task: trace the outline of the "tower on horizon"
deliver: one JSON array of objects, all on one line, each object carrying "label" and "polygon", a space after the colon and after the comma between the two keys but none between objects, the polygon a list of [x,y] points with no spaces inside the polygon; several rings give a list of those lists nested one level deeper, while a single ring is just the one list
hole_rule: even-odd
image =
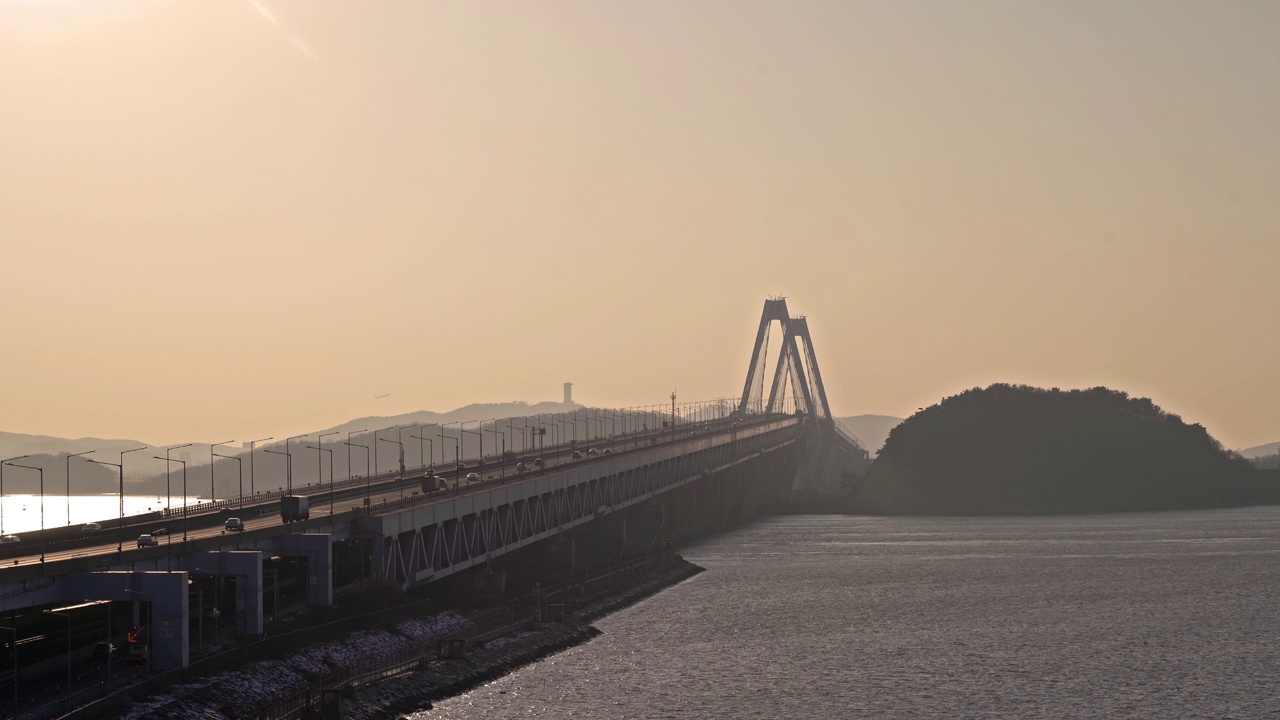
[{"label": "tower on horizon", "polygon": [[563,386],[563,403],[567,405],[572,403],[572,390],[573,382],[565,382]]}]

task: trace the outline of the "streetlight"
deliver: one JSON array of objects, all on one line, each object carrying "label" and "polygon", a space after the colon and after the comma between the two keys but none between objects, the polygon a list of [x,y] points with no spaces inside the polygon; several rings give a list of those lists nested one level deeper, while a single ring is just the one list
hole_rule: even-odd
[{"label": "streetlight", "polygon": [[[44,495],[43,468],[15,463],[10,462],[11,467],[18,467],[26,469],[36,470],[39,474],[40,500],[40,513],[41,523],[40,527],[43,532],[44,528]],[[41,542],[41,560],[43,563],[44,557],[44,551],[45,543]]]},{"label": "streetlight", "polygon": [[347,432],[348,438],[345,444],[348,446],[348,467],[347,465],[348,473],[348,479],[351,479],[352,475],[351,449],[352,445],[351,441],[353,434],[361,432],[366,432],[366,430],[362,429],[360,430],[355,430]]},{"label": "streetlight", "polygon": [[[501,436],[501,449],[498,457],[498,461],[500,465],[501,478],[505,478],[505,439],[495,421],[492,427],[487,430],[495,434],[495,439]],[[481,423],[481,431],[484,433],[485,429]]]},{"label": "streetlight", "polygon": [[243,507],[243,484],[242,459],[240,456],[236,456],[219,454],[214,454],[214,457],[216,457],[233,460],[237,462],[238,468],[239,502],[239,506]]},{"label": "streetlight", "polygon": [[[50,609],[44,609],[43,613],[51,615],[61,616],[67,619],[67,679],[64,702],[69,704],[71,689],[71,652],[72,648],[71,625],[71,618],[70,614],[56,612]],[[16,685],[17,679],[15,675],[14,681]]]},{"label": "streetlight", "polygon": [[380,466],[378,461],[377,452],[378,448],[377,441],[379,440],[378,433],[386,429],[394,429],[395,425],[390,428],[383,428],[374,430],[373,435],[374,435],[373,450],[373,471],[376,475],[380,473]]},{"label": "streetlight", "polygon": [[[323,443],[323,437],[330,435],[335,435],[340,434],[340,431],[332,431],[325,433],[319,434],[317,438],[317,448],[318,452],[317,456],[318,466],[318,483],[321,487],[323,483],[322,461]],[[332,453],[330,450],[330,485],[331,507],[331,516],[332,514],[332,508],[333,478]]]},{"label": "streetlight", "polygon": [[310,433],[304,434],[304,435],[288,437],[285,442],[286,446],[285,454],[288,456],[287,466],[286,489],[286,495],[293,496],[292,484],[291,463],[291,455],[289,452],[289,444],[291,440],[307,437]]},{"label": "streetlight", "polygon": [[[86,458],[87,461],[99,464],[110,465],[118,468],[119,475],[119,531],[117,552],[122,557],[123,550],[124,504],[124,486],[123,459],[125,454],[146,449],[150,446],[144,446],[120,452],[120,464]],[[185,463],[184,465],[184,493],[185,491]]]},{"label": "streetlight", "polygon": [[406,471],[405,462],[405,456],[403,444],[404,439],[402,434],[404,430],[408,429],[414,425],[402,425],[397,427],[397,438],[399,441],[399,471],[402,479]]},{"label": "streetlight", "polygon": [[0,461],[0,535],[3,535],[3,499],[4,495],[3,484],[3,466],[13,460],[17,460],[24,459],[31,456],[28,454],[26,455],[18,456]]},{"label": "streetlight", "polygon": [[460,424],[460,436],[469,433],[478,435],[480,438],[480,459],[483,460],[483,436],[482,432],[468,431],[465,430],[465,426],[466,422],[472,422],[470,421],[465,421]]},{"label": "streetlight", "polygon": [[[168,468],[170,463],[176,462],[181,464],[183,469],[183,511],[182,515],[183,519],[183,534],[184,552],[187,539],[187,496],[188,498],[187,486],[186,461],[178,459],[171,459],[166,456],[162,458],[158,455],[152,457],[166,461],[166,471],[168,474]],[[171,548],[171,538],[168,543]]]},{"label": "streetlight", "polygon": [[[329,453],[331,470],[330,497],[330,511],[331,517],[334,513],[333,482],[333,450],[324,448],[317,446],[307,446],[308,449],[316,449],[318,452],[318,464],[321,464],[322,457],[319,453],[324,452]],[[322,484],[322,471],[321,473],[320,483]],[[328,433],[332,435],[337,433]]]},{"label": "streetlight", "polygon": [[[522,456],[527,454],[527,442],[525,436],[525,429],[521,428],[522,427],[509,426],[509,430],[516,432],[520,432],[522,437]],[[514,447],[514,441],[513,444]]]},{"label": "streetlight", "polygon": [[211,503],[216,503],[215,472],[214,474],[215,460],[214,461],[215,456],[214,448],[224,445],[227,445],[235,441],[226,441],[210,445],[210,468],[211,496]]},{"label": "streetlight", "polygon": [[290,490],[286,492],[288,495],[292,495],[291,488],[291,454],[287,451],[283,451],[273,450],[269,448],[264,448],[264,452],[272,454],[282,455],[286,457],[286,477]]},{"label": "streetlight", "polygon": [[[427,458],[434,456],[434,445],[432,439],[425,437],[425,432],[421,435],[410,435],[411,438],[420,439],[420,454],[424,460],[424,467],[430,469],[433,465],[432,461]],[[427,451],[423,452],[422,445],[425,441]]]},{"label": "streetlight", "polygon": [[[172,513],[171,500],[170,480],[171,474],[170,470],[171,466],[169,458],[169,453],[174,449],[180,449],[191,446],[193,443],[186,443],[186,444],[165,448],[166,474],[166,511]],[[185,485],[184,487],[184,506],[185,504]]]},{"label": "streetlight", "polygon": [[[441,435],[442,441],[442,463],[443,461],[443,440],[447,439],[453,441],[455,445],[455,465],[454,463],[455,480],[461,479],[457,475],[457,466],[459,463],[459,442],[458,438],[444,436],[444,425],[442,425]],[[457,486],[455,482],[455,490]],[[456,424],[454,423],[446,423],[449,424]]]},{"label": "streetlight", "polygon": [[254,481],[254,449],[257,442],[263,442],[274,438],[268,437],[252,441],[249,442],[250,448],[250,466],[251,498],[256,495]]},{"label": "streetlight", "polygon": [[70,454],[66,455],[66,475],[67,497],[67,526],[71,526],[70,477],[70,458],[90,454],[95,450],[89,450],[78,453]]},{"label": "streetlight", "polygon": [[378,437],[375,431],[375,438],[374,451],[376,459],[376,441],[380,441],[397,444],[400,451],[400,476],[397,483],[400,487],[401,499],[404,495],[403,475],[403,444],[399,439],[395,440]]},{"label": "streetlight", "polygon": [[348,454],[350,454],[350,447],[360,447],[366,450],[366,492],[365,505],[370,506],[370,480],[369,457],[370,459],[369,447],[366,445],[352,443],[348,441],[349,442],[343,443],[348,446]]}]

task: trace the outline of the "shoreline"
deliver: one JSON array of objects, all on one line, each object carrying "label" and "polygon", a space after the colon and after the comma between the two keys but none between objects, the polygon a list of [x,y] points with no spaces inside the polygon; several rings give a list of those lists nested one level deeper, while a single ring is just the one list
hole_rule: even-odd
[{"label": "shoreline", "polygon": [[342,700],[342,717],[346,720],[376,720],[389,717],[402,718],[409,714],[430,711],[434,702],[460,695],[520,668],[572,647],[588,642],[602,633],[590,623],[655,595],[704,571],[701,567],[676,556],[666,566],[622,587],[601,593],[566,615],[564,620],[499,637],[457,659],[432,661],[419,670],[380,681],[345,694]]},{"label": "shoreline", "polygon": [[[78,717],[117,717],[129,720],[156,720],[199,716],[213,720],[283,717],[318,711],[323,695],[338,696],[344,720],[396,717],[429,708],[433,701],[457,695],[556,652],[587,641],[600,634],[590,622],[652,596],[704,570],[675,554],[663,553],[556,590],[562,604],[545,606],[552,615],[563,609],[562,621],[534,625],[531,613],[515,624],[495,627],[453,609],[440,608],[420,614],[389,607],[392,616],[381,621],[364,619],[345,633],[329,635],[324,641],[281,647],[253,658],[243,653],[221,671],[201,673],[123,705],[80,708]],[[437,658],[438,642],[463,638],[470,650],[458,659]],[[370,669],[379,679],[361,683],[361,667]],[[383,666],[389,669],[385,679],[376,675]],[[409,661],[397,666],[396,655]]]}]

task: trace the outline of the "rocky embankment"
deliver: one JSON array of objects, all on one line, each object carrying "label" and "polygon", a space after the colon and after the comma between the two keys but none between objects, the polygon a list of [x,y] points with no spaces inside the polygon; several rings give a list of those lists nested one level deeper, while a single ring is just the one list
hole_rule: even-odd
[{"label": "rocky embankment", "polygon": [[[132,705],[121,717],[130,720],[167,720],[173,718],[204,718],[208,720],[232,720],[259,717],[272,706],[345,669],[419,648],[430,647],[436,640],[474,634],[475,624],[458,613],[448,611],[417,619],[405,620],[383,628],[356,631],[340,639],[302,648],[283,658],[248,662],[240,668],[171,687],[168,691]],[[675,556],[663,564],[644,570],[630,570],[595,586],[561,622],[547,624],[492,640],[457,659],[429,661],[423,668],[348,691],[343,700],[343,716],[349,720],[371,720],[423,709],[434,700],[461,693],[518,667],[600,634],[589,622],[652,595],[703,570]]]},{"label": "rocky embankment", "polygon": [[640,601],[701,572],[700,567],[676,558],[654,571],[631,578],[633,582],[625,587],[591,597],[562,621],[494,640],[458,659],[434,661],[422,670],[392,678],[356,690],[343,700],[343,717],[347,720],[376,720],[429,708],[432,701],[459,694],[503,675],[519,667],[595,637],[601,632],[590,625],[591,621]]}]

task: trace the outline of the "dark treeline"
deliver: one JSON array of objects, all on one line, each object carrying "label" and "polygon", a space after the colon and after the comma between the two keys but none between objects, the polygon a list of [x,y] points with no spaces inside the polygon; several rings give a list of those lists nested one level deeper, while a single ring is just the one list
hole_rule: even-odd
[{"label": "dark treeline", "polygon": [[1228,452],[1202,427],[1165,412],[1148,399],[1105,388],[1066,391],[998,384],[958,394],[909,418],[892,430],[857,497],[860,509],[877,512],[923,514],[1038,514],[1224,507],[1280,501],[1272,474],[1259,472],[1238,455]]}]

